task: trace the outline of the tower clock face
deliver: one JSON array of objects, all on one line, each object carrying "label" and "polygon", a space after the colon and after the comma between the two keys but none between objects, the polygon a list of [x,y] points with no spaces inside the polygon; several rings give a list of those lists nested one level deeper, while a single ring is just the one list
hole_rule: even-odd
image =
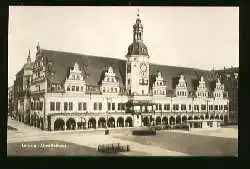
[{"label": "tower clock face", "polygon": [[144,63],[142,63],[140,67],[141,71],[144,72],[147,70],[147,65]]}]

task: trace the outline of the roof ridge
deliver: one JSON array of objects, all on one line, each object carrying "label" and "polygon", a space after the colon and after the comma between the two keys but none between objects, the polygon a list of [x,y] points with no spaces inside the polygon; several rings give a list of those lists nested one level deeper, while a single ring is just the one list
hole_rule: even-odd
[{"label": "roof ridge", "polygon": [[100,58],[106,58],[118,60],[124,61],[126,59],[115,58],[111,57],[99,56],[88,54],[78,53],[74,52],[70,52],[58,50],[50,49],[41,48],[41,51],[47,51],[54,52],[63,53],[76,55],[85,56],[93,57]]}]

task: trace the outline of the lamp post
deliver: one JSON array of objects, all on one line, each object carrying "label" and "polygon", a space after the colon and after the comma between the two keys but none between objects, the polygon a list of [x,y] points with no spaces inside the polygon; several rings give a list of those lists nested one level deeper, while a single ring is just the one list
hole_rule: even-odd
[{"label": "lamp post", "polygon": [[[106,118],[106,129],[108,129],[108,101],[110,101],[110,97],[107,97],[107,105]],[[110,106],[111,106],[111,105],[110,104]]]}]

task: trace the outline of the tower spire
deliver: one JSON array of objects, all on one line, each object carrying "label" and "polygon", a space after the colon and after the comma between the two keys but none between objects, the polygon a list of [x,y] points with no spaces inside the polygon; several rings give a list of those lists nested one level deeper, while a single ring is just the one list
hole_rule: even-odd
[{"label": "tower spire", "polygon": [[143,40],[143,26],[141,22],[141,20],[139,16],[139,8],[137,11],[137,17],[136,22],[133,27],[133,38],[134,42],[141,41]]},{"label": "tower spire", "polygon": [[30,64],[31,63],[30,50],[29,48],[29,55],[28,53],[27,63]]}]

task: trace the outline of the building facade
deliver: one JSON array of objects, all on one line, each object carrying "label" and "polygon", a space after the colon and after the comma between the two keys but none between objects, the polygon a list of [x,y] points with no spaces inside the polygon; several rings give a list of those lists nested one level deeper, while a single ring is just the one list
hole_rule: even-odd
[{"label": "building facade", "polygon": [[[158,125],[161,124],[172,125],[185,123],[189,120],[224,120],[228,115],[229,100],[223,84],[214,72],[195,69],[151,64],[148,50],[143,41],[143,25],[138,14],[135,24],[133,26],[133,42],[129,47],[124,60],[77,54],[65,52],[42,49],[38,43],[37,47],[36,58],[34,62],[30,61],[29,67],[22,70],[28,70],[17,75],[17,83],[15,83],[16,88],[21,87],[21,91],[26,90],[26,94],[19,93],[17,99],[18,105],[16,109],[21,119],[27,119],[27,124],[46,130],[70,130],[75,129],[129,127],[149,126],[153,123]],[[30,82],[26,88],[24,83],[28,78]]]}]

